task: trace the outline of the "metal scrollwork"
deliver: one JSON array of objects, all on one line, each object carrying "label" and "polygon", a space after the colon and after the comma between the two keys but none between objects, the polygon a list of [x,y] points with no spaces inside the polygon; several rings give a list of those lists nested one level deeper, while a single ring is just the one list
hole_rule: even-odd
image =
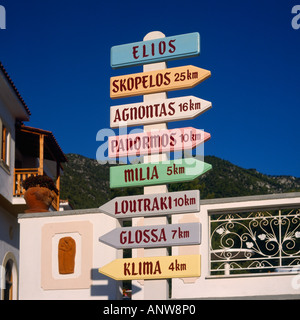
[{"label": "metal scrollwork", "polygon": [[298,266],[300,271],[300,209],[293,209],[289,210],[278,210],[241,213],[229,213],[218,215],[212,215],[210,218],[210,257],[211,275],[226,275],[246,273],[280,272],[285,271],[296,270],[295,266]]}]

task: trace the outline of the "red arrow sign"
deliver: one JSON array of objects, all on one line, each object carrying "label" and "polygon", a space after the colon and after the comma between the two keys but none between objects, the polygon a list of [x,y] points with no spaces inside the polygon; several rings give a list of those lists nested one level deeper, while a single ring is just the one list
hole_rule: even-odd
[{"label": "red arrow sign", "polygon": [[211,135],[201,130],[190,127],[177,129],[150,131],[141,133],[109,137],[109,157],[113,158],[131,156],[145,155],[185,150],[189,150],[194,148],[204,142],[210,139]]}]

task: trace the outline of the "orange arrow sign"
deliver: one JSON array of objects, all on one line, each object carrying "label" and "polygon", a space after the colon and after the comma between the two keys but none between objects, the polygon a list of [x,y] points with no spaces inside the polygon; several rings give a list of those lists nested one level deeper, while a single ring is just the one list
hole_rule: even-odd
[{"label": "orange arrow sign", "polygon": [[110,82],[110,96],[112,99],[126,97],[169,91],[191,88],[205,80],[211,76],[211,72],[194,66],[189,65],[187,66],[179,67],[160,70],[147,72],[114,77],[111,77]]}]

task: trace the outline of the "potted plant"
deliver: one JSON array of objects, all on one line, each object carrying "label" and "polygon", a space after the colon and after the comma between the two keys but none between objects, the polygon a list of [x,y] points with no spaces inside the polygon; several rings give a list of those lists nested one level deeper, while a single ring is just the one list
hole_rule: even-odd
[{"label": "potted plant", "polygon": [[23,186],[26,191],[24,195],[24,198],[29,209],[24,211],[27,213],[40,212],[45,212],[49,211],[49,208],[54,198],[54,192],[59,193],[52,179],[46,176],[38,175],[36,176],[31,176],[27,178],[27,179],[23,181]]}]

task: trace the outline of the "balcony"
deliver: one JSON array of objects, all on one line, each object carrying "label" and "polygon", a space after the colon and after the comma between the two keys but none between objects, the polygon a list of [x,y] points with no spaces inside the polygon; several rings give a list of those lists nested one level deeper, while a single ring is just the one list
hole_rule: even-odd
[{"label": "balcony", "polygon": [[[16,197],[23,197],[25,193],[26,190],[23,188],[22,184],[25,179],[31,176],[37,176],[39,173],[39,168],[27,168],[23,169],[15,169],[14,172],[14,185],[13,196]],[[59,211],[59,200],[60,202],[59,192],[58,193],[54,192],[54,198],[51,205],[53,207],[54,211]],[[59,183],[56,183],[56,186],[59,191],[59,184]]]},{"label": "balcony", "polygon": [[52,203],[53,210],[58,211],[60,198],[59,196],[60,184],[60,177],[62,169],[63,169],[61,164],[67,161],[65,156],[57,142],[52,132],[22,125],[16,129],[16,150],[15,163],[13,187],[13,195],[14,199],[23,198],[25,191],[23,188],[22,184],[25,179],[30,176],[45,175],[56,181],[56,187],[58,191]]}]

